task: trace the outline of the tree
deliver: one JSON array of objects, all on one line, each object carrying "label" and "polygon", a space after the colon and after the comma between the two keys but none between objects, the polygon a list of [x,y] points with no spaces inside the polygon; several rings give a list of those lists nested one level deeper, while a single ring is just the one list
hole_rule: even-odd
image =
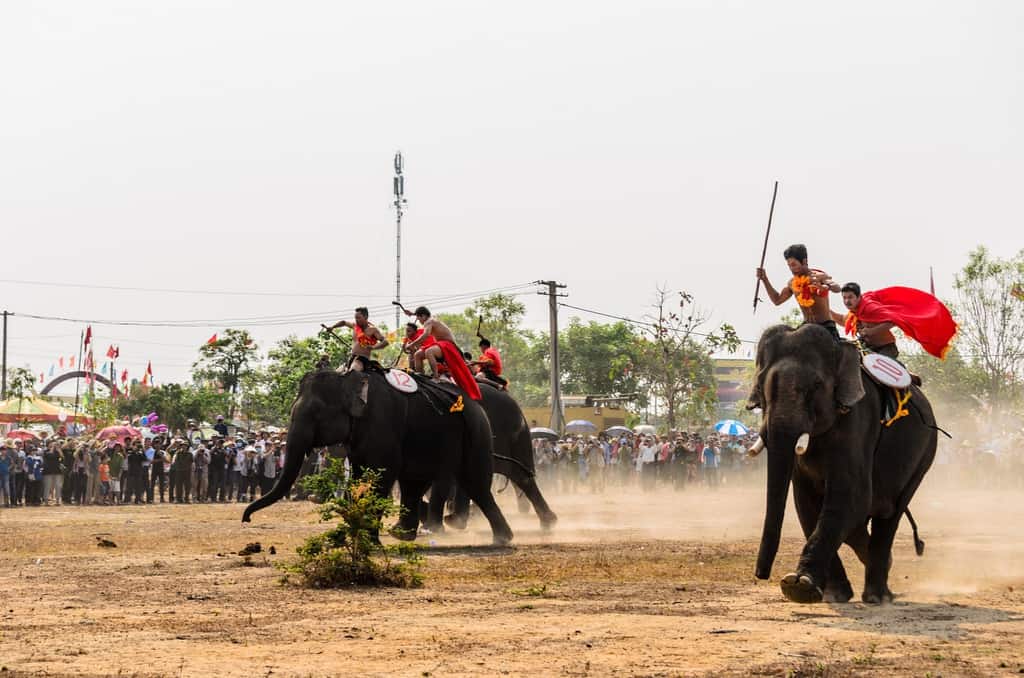
[{"label": "tree", "polygon": [[225,412],[229,407],[230,396],[226,393],[220,393],[213,389],[202,385],[184,385],[172,383],[149,389],[134,397],[118,401],[118,410],[121,416],[129,418],[157,412],[161,422],[173,430],[184,429],[189,418],[197,421],[211,420],[218,414]]},{"label": "tree", "polygon": [[1024,369],[1024,300],[1018,297],[1018,291],[1024,288],[1024,249],[1008,260],[992,257],[985,247],[980,246],[969,254],[967,263],[955,279],[956,300],[954,310],[960,325],[960,344],[973,362],[983,370],[987,378],[986,388],[994,407],[1001,408],[1019,397]]},{"label": "tree", "polygon": [[561,382],[566,394],[605,394],[616,395],[637,392],[638,382],[635,366],[638,358],[636,334],[630,325],[621,321],[613,324],[604,324],[592,321],[585,324],[573,316],[566,328],[560,332]]},{"label": "tree", "polygon": [[22,400],[31,397],[34,390],[35,380],[33,373],[27,368],[22,367],[8,368],[7,377],[7,398]]},{"label": "tree", "polygon": [[[193,366],[193,377],[198,381],[215,381],[225,391],[233,395],[237,393],[241,379],[250,368],[250,364],[257,356],[257,347],[248,330],[228,328],[224,331],[221,339],[200,346],[199,358]],[[229,414],[233,417],[235,406],[232,401],[229,406]]]},{"label": "tree", "polygon": [[718,399],[711,354],[717,350],[735,351],[741,343],[733,327],[724,323],[714,332],[704,333],[697,331],[707,323],[709,316],[694,305],[692,296],[684,292],[678,292],[678,310],[672,308],[676,299],[667,290],[660,288],[656,291],[655,314],[648,316],[651,324],[643,326],[641,335],[637,342],[639,375],[664,405],[668,429],[674,429],[680,413],[690,419],[701,419],[710,415]]}]

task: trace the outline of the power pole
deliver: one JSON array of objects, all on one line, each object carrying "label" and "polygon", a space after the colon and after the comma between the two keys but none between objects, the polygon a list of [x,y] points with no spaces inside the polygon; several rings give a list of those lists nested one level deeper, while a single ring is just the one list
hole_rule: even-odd
[{"label": "power pole", "polygon": [[0,399],[7,400],[7,322],[8,316],[13,314],[5,310],[2,313],[3,318],[2,359],[2,389],[0,389]]},{"label": "power pole", "polygon": [[561,284],[554,281],[538,281],[538,285],[547,286],[547,291],[538,291],[538,294],[548,296],[549,300],[550,363],[551,412],[550,427],[560,434],[565,424],[560,391],[560,370],[558,352],[558,298],[567,296],[567,294],[560,294],[557,290],[566,288],[566,284]]},{"label": "power pole", "polygon": [[[392,205],[396,210],[396,284],[395,301],[401,303],[401,225],[404,208],[407,203],[404,197],[404,178],[403,174],[404,162],[401,152],[397,152],[394,157],[394,165],[395,175],[393,179],[393,186],[394,200]],[[400,306],[395,305],[395,325],[393,329],[397,334],[400,322]]]}]

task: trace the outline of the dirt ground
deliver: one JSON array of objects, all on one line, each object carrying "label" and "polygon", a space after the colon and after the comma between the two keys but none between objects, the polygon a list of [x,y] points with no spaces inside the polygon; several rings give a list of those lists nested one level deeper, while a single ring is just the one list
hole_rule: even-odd
[{"label": "dirt ground", "polygon": [[[241,505],[0,509],[0,675],[253,676],[404,675],[748,675],[845,676],[849,675],[986,676],[1024,672],[1024,494],[1017,492],[952,492],[926,485],[912,506],[928,547],[923,558],[915,557],[908,526],[897,537],[891,586],[900,598],[885,608],[860,604],[801,606],[784,601],[776,581],[794,567],[801,541],[792,508],[771,583],[756,581],[752,575],[763,508],[763,486],[644,494],[635,489],[548,497],[561,519],[553,533],[542,534],[532,514],[519,514],[508,491],[499,497],[517,535],[514,549],[491,549],[485,522],[475,519],[468,531],[419,538],[426,546],[425,585],[422,589],[310,591],[282,585],[275,564],[290,559],[301,539],[321,529],[308,503],[283,503],[259,513],[251,525],[240,524]],[[247,567],[235,552],[252,540],[277,549],[277,555],[256,555]],[[859,597],[863,571],[845,549],[844,558]],[[118,548],[98,548],[95,534],[114,540]]]}]

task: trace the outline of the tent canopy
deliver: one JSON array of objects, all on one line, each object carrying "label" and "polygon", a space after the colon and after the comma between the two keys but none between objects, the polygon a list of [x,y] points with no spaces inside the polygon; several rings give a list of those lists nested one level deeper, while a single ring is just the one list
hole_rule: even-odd
[{"label": "tent canopy", "polygon": [[0,402],[0,423],[39,422],[56,423],[54,422],[92,423],[92,418],[81,413],[76,416],[71,411],[36,396],[21,399],[13,398]]}]

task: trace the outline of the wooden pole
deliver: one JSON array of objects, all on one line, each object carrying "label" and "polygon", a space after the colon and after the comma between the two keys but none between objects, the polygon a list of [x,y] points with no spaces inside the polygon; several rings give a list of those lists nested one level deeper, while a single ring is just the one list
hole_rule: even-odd
[{"label": "wooden pole", "polygon": [[[767,228],[763,246],[762,255],[759,268],[763,269],[765,260],[772,222],[778,187],[778,181],[775,181],[773,191]],[[753,308],[755,315],[759,299],[759,295],[761,284],[760,276],[757,280],[753,302]]]}]

